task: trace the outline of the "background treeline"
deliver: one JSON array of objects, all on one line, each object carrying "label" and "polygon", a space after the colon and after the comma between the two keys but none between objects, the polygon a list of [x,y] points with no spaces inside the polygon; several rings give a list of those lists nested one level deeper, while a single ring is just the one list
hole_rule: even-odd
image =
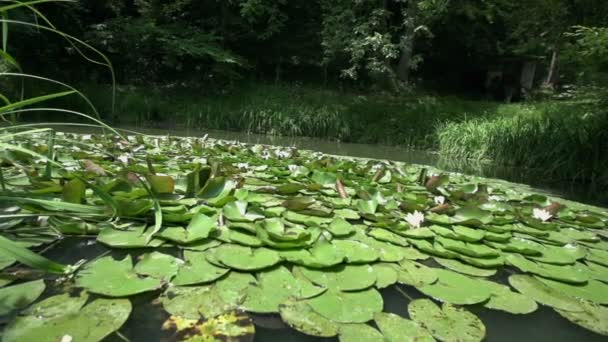
[{"label": "background treeline", "polygon": [[[81,0],[76,3],[38,5],[56,25],[107,53],[115,65],[119,82],[123,84],[190,83],[204,84],[214,88],[243,79],[274,81],[305,81],[368,88],[373,85],[380,89],[399,90],[401,85],[416,81],[436,89],[476,93],[483,87],[487,71],[524,58],[539,60],[538,79],[554,86],[562,80],[570,82],[605,82],[608,63],[608,1],[602,0],[229,0]],[[29,70],[71,78],[84,77],[88,81],[108,82],[107,72],[98,68],[82,72],[83,65],[75,62],[78,57],[59,37],[40,36],[34,27],[14,27],[10,43],[15,54]],[[33,21],[31,12],[24,10],[22,20]]]}]

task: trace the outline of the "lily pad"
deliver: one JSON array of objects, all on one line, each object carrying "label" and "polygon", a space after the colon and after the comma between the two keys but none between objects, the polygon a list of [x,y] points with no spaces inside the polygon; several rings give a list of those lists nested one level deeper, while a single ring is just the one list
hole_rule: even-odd
[{"label": "lily pad", "polygon": [[525,275],[511,275],[509,278],[509,284],[521,293],[537,302],[557,309],[576,312],[581,312],[583,309],[578,301],[565,295],[558,291],[547,286],[540,281],[531,276]]},{"label": "lily pad", "polygon": [[280,262],[280,257],[277,252],[269,249],[263,248],[252,249],[252,248],[235,245],[225,244],[216,248],[214,253],[217,260],[228,267],[238,270],[245,271],[254,271],[270,267]]},{"label": "lily pad", "polygon": [[528,314],[537,310],[538,306],[534,300],[522,294],[511,291],[508,286],[503,285],[489,281],[486,281],[484,285],[489,287],[492,295],[488,301],[484,303],[484,307],[495,310],[504,311],[513,314]]},{"label": "lily pad", "polygon": [[484,339],[486,332],[485,326],[479,318],[470,312],[464,309],[455,307],[445,302],[441,308],[429,299],[418,299],[411,302],[408,306],[408,312],[411,319],[427,329],[434,337],[442,341],[450,342],[471,341],[471,342],[480,341]]},{"label": "lily pad", "polygon": [[422,264],[408,260],[405,260],[399,263],[401,267],[397,268],[398,274],[398,281],[399,283],[413,286],[418,287],[434,283],[437,280],[438,276],[436,272],[436,269],[428,267]]},{"label": "lily pad", "polygon": [[536,263],[520,255],[512,254],[506,257],[507,262],[524,272],[535,274],[543,277],[556,280],[576,284],[585,284],[589,279],[589,275],[583,264],[569,265],[556,265],[540,263]]},{"label": "lily pad", "polygon": [[43,279],[36,280],[14,285],[8,287],[0,288],[0,316],[3,316],[26,307],[36,300],[42,293],[45,289],[45,284]]},{"label": "lily pad", "polygon": [[312,310],[310,306],[304,302],[300,301],[289,301],[279,306],[279,312],[283,321],[296,330],[308,335],[323,337],[332,337],[337,335],[339,328],[337,324],[331,321]]},{"label": "lily pad", "polygon": [[557,309],[556,311],[562,316],[574,323],[581,326],[586,329],[602,335],[608,336],[608,307],[597,305],[591,303],[581,302],[581,305],[584,311],[575,312]]},{"label": "lily pad", "polygon": [[3,341],[61,341],[66,335],[75,341],[98,341],[119,329],[131,314],[131,303],[126,299],[97,299],[84,306],[88,296],[76,297],[70,297],[67,293],[48,298],[36,304],[26,311],[23,316],[18,317],[6,327],[3,333]]},{"label": "lily pad", "polygon": [[540,278],[536,278],[546,285],[570,297],[572,297],[587,300],[597,304],[608,304],[608,284],[595,280],[591,280],[584,284],[577,285],[573,284],[569,284],[539,277]]},{"label": "lily pad", "polygon": [[435,271],[438,277],[437,283],[429,284],[417,287],[419,291],[431,297],[447,303],[459,305],[469,305],[483,302],[490,298],[491,293],[489,289],[483,285],[480,281],[448,270],[436,269]]},{"label": "lily pad", "polygon": [[148,236],[144,234],[146,227],[144,224],[143,226],[131,227],[125,230],[121,230],[110,227],[107,227],[101,230],[97,237],[97,241],[108,246],[115,248],[139,248],[158,247],[163,244],[163,240],[153,238],[148,242]]},{"label": "lily pad", "polygon": [[383,341],[384,337],[381,333],[370,325],[364,324],[358,323],[360,324],[342,324],[339,329],[339,342],[370,342]]},{"label": "lily pad", "polygon": [[339,237],[347,236],[353,233],[354,229],[353,225],[344,219],[339,217],[333,219],[333,221],[328,225],[326,229],[334,236]]},{"label": "lily pad", "polygon": [[447,259],[435,257],[434,259],[442,266],[462,274],[479,277],[488,277],[496,274],[496,269],[484,269],[465,264],[456,260],[451,259]]},{"label": "lily pad", "polygon": [[340,265],[333,267],[320,270],[298,267],[298,271],[307,278],[314,283],[333,290],[350,291],[354,291],[368,288],[374,285],[376,281],[376,274],[371,266],[367,265]]},{"label": "lily pad", "polygon": [[155,235],[157,236],[180,244],[188,244],[208,238],[211,232],[217,229],[217,217],[211,217],[200,213],[193,216],[190,222],[186,228],[178,227],[169,227],[165,228]]},{"label": "lily pad", "polygon": [[189,319],[176,316],[169,317],[162,325],[162,330],[168,335],[167,340],[194,341],[252,341],[255,333],[255,327],[251,318],[244,314],[239,312],[232,312],[209,319]]},{"label": "lily pad", "polygon": [[180,265],[175,276],[172,281],[172,284],[177,285],[189,285],[213,282],[223,276],[230,271],[228,268],[219,267],[208,262],[205,252],[192,251],[186,250],[184,253],[185,262]]},{"label": "lily pad", "polygon": [[394,265],[386,263],[377,263],[372,265],[374,271],[376,275],[376,282],[375,286],[379,289],[385,288],[392,285],[396,283],[398,279],[398,272],[394,266]]},{"label": "lily pad", "polygon": [[372,320],[375,314],[382,311],[383,307],[382,295],[374,289],[368,289],[363,291],[353,292],[344,292],[333,290],[329,290],[319,296],[309,299],[305,301],[313,310],[331,321],[342,323],[363,323]]},{"label": "lily pad", "polygon": [[76,282],[76,286],[85,288],[89,292],[112,297],[124,297],[144,292],[156,290],[162,286],[162,280],[153,278],[140,276],[133,270],[131,256],[127,255],[123,260],[114,260],[110,255],[96,260],[87,265],[77,273]]},{"label": "lily pad", "polygon": [[374,316],[374,320],[387,341],[401,341],[422,342],[427,341],[431,342],[435,340],[429,331],[416,322],[391,313],[380,312]]},{"label": "lily pad", "polygon": [[169,255],[157,252],[154,252],[143,255],[135,266],[134,271],[138,274],[160,279],[168,281],[176,275],[179,267],[183,264],[182,260]]},{"label": "lily pad", "polygon": [[377,251],[373,248],[363,243],[357,241],[347,240],[333,240],[331,243],[335,245],[339,250],[343,251],[345,258],[346,262],[351,263],[370,263],[375,261],[379,259],[379,255]]}]

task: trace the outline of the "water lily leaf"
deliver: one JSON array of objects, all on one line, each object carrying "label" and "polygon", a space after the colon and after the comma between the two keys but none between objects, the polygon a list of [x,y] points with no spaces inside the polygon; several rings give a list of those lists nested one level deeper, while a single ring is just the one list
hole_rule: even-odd
[{"label": "water lily leaf", "polygon": [[6,287],[0,288],[0,316],[3,316],[26,307],[37,299],[45,289],[45,285],[44,280],[40,279]]},{"label": "water lily leaf", "polygon": [[456,260],[451,259],[447,259],[435,257],[434,259],[442,266],[451,270],[467,275],[479,277],[488,277],[496,274],[496,269],[483,269],[473,266],[465,264]]},{"label": "water lily leaf", "polygon": [[290,210],[296,211],[303,210],[313,205],[316,201],[313,197],[309,197],[297,196],[299,197],[294,197],[290,199],[286,200],[282,203],[283,207],[284,207]]},{"label": "water lily leaf", "polygon": [[474,243],[470,243],[457,240],[449,239],[441,237],[436,237],[436,241],[440,243],[446,249],[457,253],[472,257],[479,258],[490,258],[499,257],[500,253],[496,250],[492,248],[482,244]]},{"label": "water lily leaf", "polygon": [[600,264],[608,267],[608,251],[600,250],[592,248],[589,248],[587,253],[586,260]]},{"label": "water lily leaf", "polygon": [[264,218],[264,216],[255,213],[247,212],[248,202],[242,201],[236,201],[226,204],[223,208],[223,213],[226,218],[232,221],[243,222],[252,222],[256,220]]},{"label": "water lily leaf", "polygon": [[591,232],[587,231],[579,230],[571,228],[560,229],[559,234],[569,238],[570,239],[577,241],[595,242],[599,241],[599,240],[598,236]]},{"label": "water lily leaf", "polygon": [[280,262],[280,256],[276,251],[265,248],[252,248],[235,245],[225,244],[216,248],[214,253],[217,260],[228,267],[238,270],[245,271],[254,271],[270,267]]},{"label": "water lily leaf", "polygon": [[335,216],[350,220],[357,220],[361,218],[361,216],[355,211],[351,209],[345,208],[343,209],[336,209],[334,210],[334,214]]},{"label": "water lily leaf", "polygon": [[305,240],[310,238],[311,234],[307,229],[301,228],[297,226],[290,227],[286,227],[282,220],[278,218],[270,218],[265,220],[264,220],[262,224],[268,234],[270,238],[279,241],[298,241]]},{"label": "water lily leaf", "polygon": [[324,186],[331,186],[333,187],[337,180],[337,175],[334,173],[326,172],[315,170],[311,176],[311,179],[315,182]]},{"label": "water lily leaf", "polygon": [[148,175],[146,178],[150,184],[151,189],[158,194],[162,194],[173,193],[175,189],[175,180],[171,176],[165,175]]},{"label": "water lily leaf", "polygon": [[151,252],[153,253],[148,253],[142,256],[137,264],[136,264],[134,269],[137,274],[149,276],[167,281],[177,274],[178,269],[183,262],[182,260],[169,255],[157,252]]},{"label": "water lily leaf", "polygon": [[359,211],[364,214],[375,214],[378,207],[378,201],[374,199],[370,199],[372,200],[357,200],[356,202],[356,206]]},{"label": "water lily leaf", "polygon": [[162,240],[154,238],[147,243],[147,236],[143,234],[146,228],[145,224],[140,226],[130,227],[125,230],[121,230],[110,227],[107,227],[101,230],[97,237],[97,241],[105,245],[115,248],[136,248],[159,247],[163,242]]},{"label": "water lily leaf", "polygon": [[252,275],[248,273],[244,273],[232,271],[215,282],[214,286],[218,292],[223,301],[227,303],[240,303],[244,295],[246,295],[246,289],[251,285],[257,282],[256,278]]},{"label": "water lily leaf", "polygon": [[539,256],[529,256],[528,258],[541,262],[559,265],[565,265],[574,264],[577,260],[585,258],[586,252],[585,248],[579,246],[571,245],[567,245],[560,247],[545,245],[541,251],[542,254]]},{"label": "water lily leaf", "polygon": [[398,273],[398,282],[402,284],[418,287],[434,283],[438,278],[436,271],[436,269],[428,267],[422,264],[408,260],[404,260],[400,262],[400,268],[397,269]]},{"label": "water lily leaf", "polygon": [[26,311],[26,315],[18,317],[6,327],[3,333],[3,341],[61,341],[66,335],[71,337],[74,341],[99,341],[120,328],[131,314],[131,303],[126,299],[97,299],[84,306],[87,297],[70,297],[67,293],[48,298],[36,304]]},{"label": "water lily leaf", "polygon": [[340,237],[347,236],[353,233],[355,229],[352,224],[340,217],[335,217],[332,221],[326,228],[332,235],[336,237]]},{"label": "water lily leaf", "polygon": [[85,288],[89,292],[112,297],[124,297],[144,292],[156,290],[161,287],[161,280],[153,278],[140,276],[133,271],[131,256],[127,255],[123,260],[115,260],[110,256],[103,257],[92,262],[83,267],[78,273],[76,279],[76,286]]},{"label": "water lily leaf", "polygon": [[418,239],[429,239],[434,238],[435,234],[430,228],[426,227],[421,227],[423,228],[408,229],[410,230],[400,231],[393,231],[401,235],[409,238]]},{"label": "water lily leaf", "polygon": [[398,279],[398,273],[396,269],[393,264],[383,263],[376,263],[372,265],[374,271],[376,275],[376,285],[375,283],[376,288],[380,289],[388,287],[396,283]]},{"label": "water lily leaf", "polygon": [[543,277],[569,283],[578,284],[585,284],[589,279],[589,275],[583,264],[571,265],[554,265],[534,262],[520,255],[515,254],[511,254],[506,257],[508,263],[524,272],[535,274]]},{"label": "water lily leaf", "polygon": [[485,224],[490,224],[493,220],[493,216],[491,212],[487,211],[474,207],[467,207],[456,210],[455,214],[452,218],[452,222],[462,225],[469,226],[479,226]]},{"label": "water lily leaf", "polygon": [[584,284],[577,285],[573,284],[568,284],[561,282],[538,277],[536,278],[546,285],[568,296],[581,299],[587,300],[597,304],[608,304],[608,285],[599,281],[591,280]]},{"label": "water lily leaf", "polygon": [[581,312],[583,309],[578,301],[563,294],[562,293],[547,286],[540,281],[531,276],[525,275],[511,275],[508,280],[510,285],[514,287],[518,291],[529,298],[533,299],[537,302],[557,309],[576,312]]},{"label": "water lily leaf", "polygon": [[239,298],[233,297],[233,301],[226,302],[215,286],[207,286],[185,287],[178,286],[169,288],[165,294],[160,299],[164,309],[172,315],[179,316],[188,319],[192,319],[196,320],[202,317],[207,319],[215,317],[235,310],[245,297],[245,293],[241,293]]},{"label": "water lily leaf", "polygon": [[450,342],[453,341],[481,341],[485,338],[486,330],[482,322],[478,317],[464,309],[458,308],[446,303],[440,308],[435,303],[428,299],[417,299],[408,304],[408,312],[411,319],[427,329],[434,337],[442,341]]},{"label": "water lily leaf", "polygon": [[158,232],[155,236],[181,244],[188,244],[205,239],[209,236],[209,234],[217,229],[217,216],[210,217],[202,213],[198,213],[192,217],[191,221],[185,229],[184,228],[175,226],[171,227],[167,227]]},{"label": "water lily leaf", "polygon": [[382,241],[405,247],[409,246],[407,239],[401,236],[384,229],[378,228],[370,230],[367,234],[372,237],[379,241]]},{"label": "water lily leaf", "polygon": [[559,314],[574,323],[581,326],[586,329],[602,335],[608,336],[608,307],[597,305],[591,303],[581,302],[581,305],[584,311],[578,312],[574,312],[565,310],[555,309]]},{"label": "water lily leaf", "polygon": [[308,335],[323,337],[332,337],[338,335],[338,325],[317,313],[307,304],[301,301],[289,301],[279,306],[279,312],[283,321],[296,330]]},{"label": "water lily leaf", "polygon": [[489,289],[483,285],[480,281],[448,270],[440,269],[435,270],[438,278],[437,282],[417,287],[419,291],[431,297],[447,303],[459,305],[469,305],[483,302],[490,298],[491,293]]},{"label": "water lily leaf", "polygon": [[327,218],[315,216],[304,215],[293,211],[288,210],[283,213],[283,217],[287,220],[291,222],[302,224],[309,226],[320,226],[328,224],[332,222],[332,218]]},{"label": "water lily leaf", "polygon": [[433,342],[435,340],[429,331],[416,322],[391,313],[380,312],[375,314],[374,319],[377,325],[384,336],[384,339],[388,341],[401,341],[422,342],[426,341]]},{"label": "water lily leaf", "polygon": [[589,262],[587,265],[589,272],[591,278],[594,279],[602,281],[605,283],[608,283],[608,267],[601,266],[601,265]]},{"label": "water lily leaf", "polygon": [[494,248],[502,249],[502,251],[509,252],[517,253],[525,255],[534,256],[542,254],[543,246],[540,244],[527,239],[525,239],[514,237],[509,240],[508,242],[504,243],[485,241],[485,243]]},{"label": "water lily leaf", "polygon": [[513,314],[528,314],[537,310],[538,306],[534,300],[522,294],[511,291],[509,287],[489,281],[485,281],[484,285],[490,288],[492,294],[489,300],[484,305],[486,308],[503,311]]},{"label": "water lily leaf", "polygon": [[353,292],[344,292],[333,290],[329,290],[319,296],[306,300],[305,303],[308,303],[313,310],[331,321],[342,323],[363,323],[372,320],[375,314],[381,312],[383,308],[383,303],[382,296],[375,289],[371,288],[363,291]]},{"label": "water lily leaf", "polygon": [[247,311],[258,313],[278,313],[279,309],[279,305],[287,301],[288,299],[298,297],[299,293],[298,283],[292,273],[284,267],[277,267],[272,269],[257,273],[257,284],[249,286],[246,291],[247,295],[246,299],[242,306]]},{"label": "water lily leaf", "polygon": [[340,325],[339,332],[339,342],[369,342],[384,341],[384,336],[377,330],[369,325],[360,323],[358,324],[344,324]]},{"label": "water lily leaf", "polygon": [[180,265],[176,275],[172,282],[175,285],[189,285],[207,283],[214,281],[223,276],[230,271],[228,268],[219,267],[212,264],[207,261],[205,252],[193,251],[186,250],[184,253],[185,262]]},{"label": "water lily leaf", "polygon": [[379,255],[377,251],[369,246],[363,243],[357,241],[349,240],[333,240],[331,243],[335,245],[339,250],[343,251],[344,256],[347,263],[370,263],[375,261],[379,259]]},{"label": "water lily leaf", "polygon": [[240,312],[232,312],[209,319],[189,319],[176,316],[169,317],[163,324],[162,329],[167,336],[165,340],[172,341],[188,341],[192,342],[199,341],[233,341],[252,342],[255,332],[255,327],[250,317]]},{"label": "water lily leaf", "polygon": [[314,283],[330,289],[345,291],[352,291],[364,289],[373,286],[376,281],[376,275],[373,268],[368,265],[339,265],[333,267],[320,270],[305,268],[307,267],[298,267],[297,270],[308,279]]}]

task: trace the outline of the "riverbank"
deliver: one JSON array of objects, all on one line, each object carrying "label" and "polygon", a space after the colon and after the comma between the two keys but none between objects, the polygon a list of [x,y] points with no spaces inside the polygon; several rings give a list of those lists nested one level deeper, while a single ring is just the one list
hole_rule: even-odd
[{"label": "riverbank", "polygon": [[[472,159],[479,163],[491,162],[507,166],[534,169],[538,176],[561,182],[567,181],[596,184],[599,189],[608,185],[608,116],[599,102],[602,96],[596,91],[578,92],[574,100],[541,100],[512,104],[415,93],[397,96],[385,94],[365,95],[297,84],[245,84],[239,88],[224,92],[212,92],[190,88],[186,90],[175,87],[142,87],[118,86],[114,114],[107,114],[112,112],[109,88],[91,85],[80,87],[109,121],[116,125],[131,125],[169,129],[187,128],[205,130],[214,129],[282,136],[306,136],[346,142],[389,145],[438,151],[443,157],[457,160]],[[61,104],[73,108],[79,108],[74,97],[71,102]]]}]

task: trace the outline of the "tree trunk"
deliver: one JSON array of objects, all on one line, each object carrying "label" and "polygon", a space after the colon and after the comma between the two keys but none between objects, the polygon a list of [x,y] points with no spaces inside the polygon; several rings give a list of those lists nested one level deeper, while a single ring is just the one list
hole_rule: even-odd
[{"label": "tree trunk", "polygon": [[559,44],[555,44],[553,50],[552,57],[547,76],[547,78],[545,81],[545,86],[555,89],[558,85],[560,80],[560,65],[561,49]]},{"label": "tree trunk", "polygon": [[404,39],[403,46],[401,50],[401,55],[398,66],[397,71],[397,75],[400,80],[405,83],[408,83],[410,74],[412,57],[413,56],[414,42],[413,35],[414,33],[412,28],[411,32],[408,31],[407,35]]}]

